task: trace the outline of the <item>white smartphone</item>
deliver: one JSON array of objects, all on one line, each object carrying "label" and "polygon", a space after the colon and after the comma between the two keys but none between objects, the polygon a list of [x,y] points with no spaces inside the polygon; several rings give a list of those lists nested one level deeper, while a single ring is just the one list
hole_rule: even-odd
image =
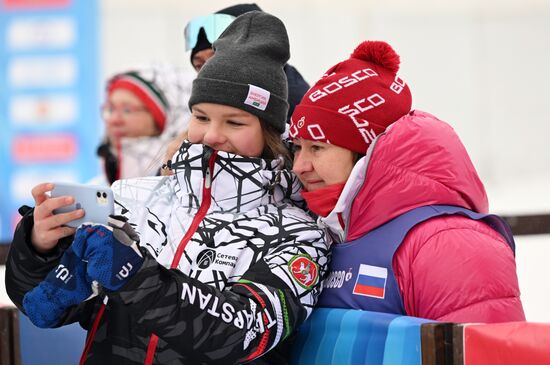
[{"label": "white smartphone", "polygon": [[50,194],[51,197],[70,196],[74,197],[74,203],[52,211],[56,214],[68,212],[78,209],[83,208],[85,213],[83,217],[79,219],[71,221],[64,225],[76,228],[85,222],[88,222],[107,225],[109,215],[114,214],[114,199],[112,190],[108,187],[93,185],[53,182],[54,187]]}]

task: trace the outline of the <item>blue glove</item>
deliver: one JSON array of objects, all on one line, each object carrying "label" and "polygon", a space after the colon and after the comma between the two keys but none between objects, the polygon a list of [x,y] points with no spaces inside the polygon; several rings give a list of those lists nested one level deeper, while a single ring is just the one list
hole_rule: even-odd
[{"label": "blue glove", "polygon": [[109,226],[84,224],[80,226],[76,232],[73,244],[75,251],[81,253],[81,259],[87,263],[87,274],[93,280],[95,280],[105,288],[112,291],[116,291],[123,287],[139,269],[143,262],[143,258],[137,247],[138,236],[132,228],[123,217],[111,216],[108,222]]},{"label": "blue glove", "polygon": [[43,328],[51,328],[58,324],[61,317],[67,308],[80,303],[92,295],[92,280],[86,277],[86,264],[75,254],[72,244],[64,253],[57,267],[51,271],[39,285],[25,295],[23,299],[23,307],[31,322],[37,326]]}]

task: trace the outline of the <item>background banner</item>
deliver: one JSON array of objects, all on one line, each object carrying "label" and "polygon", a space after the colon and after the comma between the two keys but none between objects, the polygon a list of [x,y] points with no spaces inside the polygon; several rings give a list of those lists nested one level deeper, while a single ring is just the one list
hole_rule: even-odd
[{"label": "background banner", "polygon": [[34,204],[29,190],[37,183],[45,181],[62,181],[85,182],[98,173],[98,160],[95,153],[102,126],[99,115],[99,49],[98,4],[96,0],[0,0],[0,103],[0,195],[0,242],[10,241],[14,227],[20,217],[16,209],[23,204]]}]

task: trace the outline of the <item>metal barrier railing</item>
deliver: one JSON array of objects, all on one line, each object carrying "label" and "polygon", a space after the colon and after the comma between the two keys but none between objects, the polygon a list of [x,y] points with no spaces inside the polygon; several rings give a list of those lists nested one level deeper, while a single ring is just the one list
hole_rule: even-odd
[{"label": "metal barrier railing", "polygon": [[4,265],[6,261],[10,242],[4,242],[0,241],[0,265]]},{"label": "metal barrier railing", "polygon": [[510,226],[514,235],[525,235],[548,234],[550,233],[550,214],[540,214],[536,215],[528,215],[506,216],[502,216],[507,222]]}]

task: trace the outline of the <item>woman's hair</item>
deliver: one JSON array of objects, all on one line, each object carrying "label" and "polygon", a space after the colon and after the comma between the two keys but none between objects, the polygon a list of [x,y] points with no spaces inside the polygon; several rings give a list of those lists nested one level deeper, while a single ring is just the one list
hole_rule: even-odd
[{"label": "woman's hair", "polygon": [[268,159],[275,159],[281,156],[285,159],[285,163],[292,163],[292,156],[288,148],[284,143],[282,139],[281,133],[271,126],[271,124],[266,123],[262,120],[259,121],[261,125],[265,143],[263,152],[261,157]]}]

